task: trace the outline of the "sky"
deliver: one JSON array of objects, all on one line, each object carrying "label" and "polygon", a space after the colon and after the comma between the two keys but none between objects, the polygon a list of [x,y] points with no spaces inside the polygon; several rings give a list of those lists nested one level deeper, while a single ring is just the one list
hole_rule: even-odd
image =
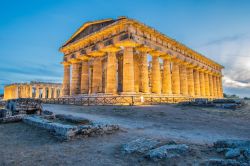
[{"label": "sky", "polygon": [[85,22],[108,18],[117,18],[120,16],[126,16],[140,21],[154,28],[172,38],[203,54],[221,64],[226,68],[223,71],[223,84],[225,93],[230,94],[236,94],[242,97],[246,96],[250,97],[250,1],[246,0],[21,0],[0,0],[0,93],[3,93],[3,89],[4,85],[16,82],[26,82],[34,80],[41,81],[61,82],[63,77],[63,67],[60,63],[62,59],[63,54],[59,52],[59,47],[70,38],[73,33]]}]

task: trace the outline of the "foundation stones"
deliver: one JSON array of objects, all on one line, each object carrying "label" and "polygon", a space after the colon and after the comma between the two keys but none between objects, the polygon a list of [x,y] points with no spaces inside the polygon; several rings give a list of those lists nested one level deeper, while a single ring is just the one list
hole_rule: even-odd
[{"label": "foundation stones", "polygon": [[123,145],[122,147],[122,151],[125,153],[129,153],[127,154],[134,153],[143,153],[155,147],[160,144],[160,142],[156,140],[152,139],[144,138],[140,138],[135,140],[134,140],[128,143]]},{"label": "foundation stones", "polygon": [[167,144],[160,141],[154,139],[144,138],[140,138],[135,140],[134,140],[126,144],[122,145],[122,152],[126,154],[133,154],[131,153],[143,154],[143,157],[155,161],[163,159],[170,159],[174,157],[179,157],[186,153],[189,149],[189,148],[187,145],[183,144],[177,144],[174,142],[169,143]]},{"label": "foundation stones", "polygon": [[187,145],[183,144],[178,144],[180,145],[176,144],[178,145],[166,145],[150,150],[146,155],[146,157],[154,160],[166,158],[169,158],[178,157],[186,152],[187,152],[189,147]]}]

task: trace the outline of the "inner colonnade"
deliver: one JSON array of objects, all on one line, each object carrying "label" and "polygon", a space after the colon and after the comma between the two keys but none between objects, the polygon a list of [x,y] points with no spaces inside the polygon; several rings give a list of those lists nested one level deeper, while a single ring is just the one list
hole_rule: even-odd
[{"label": "inner colonnade", "polygon": [[182,96],[196,98],[223,98],[222,77],[222,71],[223,67],[217,63],[194,51],[180,43],[137,21],[124,17],[115,20],[109,19],[85,23],[59,50],[64,53],[63,61],[64,69],[64,74],[62,96],[93,95],[101,94],[104,95],[148,95],[171,96]]}]

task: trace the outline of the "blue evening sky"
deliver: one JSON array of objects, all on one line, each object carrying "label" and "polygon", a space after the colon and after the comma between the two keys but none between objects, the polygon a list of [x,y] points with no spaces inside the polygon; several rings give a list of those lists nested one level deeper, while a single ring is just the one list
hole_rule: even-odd
[{"label": "blue evening sky", "polygon": [[119,16],[125,16],[136,19],[183,43],[188,46],[225,66],[224,75],[224,86],[227,93],[234,93],[244,96],[250,96],[250,1],[246,0],[159,0],[0,0],[0,13],[0,93],[3,93],[3,86],[10,83],[17,82],[26,82],[32,80],[61,82],[63,74],[63,69],[60,63],[62,59],[62,55],[58,50],[61,45],[86,21],[109,18],[116,18]]}]

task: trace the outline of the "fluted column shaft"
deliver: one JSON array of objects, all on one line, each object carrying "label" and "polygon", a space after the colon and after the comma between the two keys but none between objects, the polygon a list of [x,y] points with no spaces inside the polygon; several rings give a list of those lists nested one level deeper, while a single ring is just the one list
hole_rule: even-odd
[{"label": "fluted column shaft", "polygon": [[202,71],[199,72],[200,76],[200,82],[201,96],[204,97],[205,97],[206,93],[205,95],[205,79],[204,72]]},{"label": "fluted column shaft", "polygon": [[221,92],[220,87],[219,77],[217,75],[216,79],[217,85],[217,95],[220,99],[220,92],[221,94],[220,90]]},{"label": "fluted column shaft", "polygon": [[123,79],[122,84],[123,88],[122,88],[123,93],[134,93],[134,62],[133,53],[134,55],[133,48],[134,47],[126,47],[124,48],[123,61]]},{"label": "fluted column shaft", "polygon": [[74,62],[72,65],[72,76],[70,89],[70,93],[71,95],[75,95],[80,94],[80,89],[81,73],[81,63],[79,62]]},{"label": "fluted column shaft", "polygon": [[117,92],[117,63],[116,52],[108,52],[107,62],[107,66],[106,73],[107,71],[106,77],[107,75],[106,88],[106,93],[116,94]]},{"label": "fluted column shaft", "polygon": [[182,64],[181,66],[180,64],[180,90],[182,95],[188,95],[188,90],[187,75],[187,71],[186,66]]},{"label": "fluted column shaft", "polygon": [[81,93],[84,94],[88,94],[89,90],[89,68],[88,61],[86,60],[84,61],[82,61],[82,66],[81,71],[82,69],[81,74]]},{"label": "fluted column shaft", "polygon": [[218,94],[217,91],[218,93],[217,86],[216,76],[213,76],[213,80],[214,90],[214,97],[217,98],[218,96]]},{"label": "fluted column shaft", "polygon": [[204,73],[205,79],[205,94],[208,98],[210,96],[210,92],[209,79],[208,73]]},{"label": "fluted column shaft", "polygon": [[220,93],[220,97],[223,98],[223,89],[222,80],[222,76],[219,77]]},{"label": "fluted column shaft", "polygon": [[178,95],[180,94],[180,75],[179,64],[177,62],[173,62],[172,65],[172,93]]},{"label": "fluted column shaft", "polygon": [[42,94],[42,98],[46,98],[46,87],[43,87]]},{"label": "fluted column shaft", "polygon": [[36,87],[36,93],[35,98],[39,98],[40,92],[39,91],[39,87]]},{"label": "fluted column shaft", "polygon": [[134,84],[135,88],[135,92],[138,93],[140,88],[140,76],[139,69],[140,71],[139,66],[139,55],[134,55],[134,79],[135,83]]},{"label": "fluted column shaft", "polygon": [[195,94],[196,96],[200,96],[201,95],[200,86],[200,75],[198,70],[196,70],[198,69],[194,70],[194,88]]},{"label": "fluted column shaft", "polygon": [[102,91],[102,61],[101,57],[96,57],[93,62],[93,76],[92,80],[93,78],[92,83],[92,93],[101,93]]},{"label": "fluted column shaft", "polygon": [[140,92],[145,93],[149,93],[149,82],[148,67],[147,53],[146,52],[142,52],[141,55],[140,68],[139,73],[140,71]]},{"label": "fluted column shaft", "polygon": [[195,96],[195,92],[194,88],[195,90],[194,85],[194,72],[193,68],[189,67],[188,69],[187,67],[187,71],[188,83],[188,94],[191,96]]},{"label": "fluted column shaft", "polygon": [[210,92],[210,96],[213,97],[214,95],[214,89],[213,82],[213,78],[211,74],[209,74],[209,80]]},{"label": "fluted column shaft", "polygon": [[62,92],[63,96],[69,96],[70,94],[70,65],[64,65],[64,75],[62,88]]},{"label": "fluted column shaft", "polygon": [[160,94],[161,92],[161,73],[160,68],[159,57],[157,56],[152,56],[152,93]]},{"label": "fluted column shaft", "polygon": [[171,76],[170,61],[169,59],[164,59],[163,62],[163,71],[162,86],[162,93],[165,94],[172,94],[172,80]]}]

